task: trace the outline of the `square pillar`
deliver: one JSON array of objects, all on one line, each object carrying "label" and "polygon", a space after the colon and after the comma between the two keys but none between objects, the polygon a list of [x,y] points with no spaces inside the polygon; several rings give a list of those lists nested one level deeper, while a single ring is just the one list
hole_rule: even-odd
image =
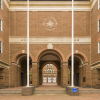
[{"label": "square pillar", "polygon": [[15,62],[12,62],[12,65],[10,69],[10,84],[11,82],[10,86],[12,87],[16,87],[20,85],[18,84],[19,82],[18,78],[19,78],[18,74],[20,73],[18,69],[19,65]]},{"label": "square pillar", "polygon": [[61,85],[63,88],[65,84],[67,87],[68,83],[68,62],[63,62],[61,69]]},{"label": "square pillar", "polygon": [[82,76],[83,74],[82,81],[82,86],[85,87],[91,87],[91,82],[90,75],[91,77],[90,72],[91,70],[88,64],[89,63],[84,63],[82,66]]},{"label": "square pillar", "polygon": [[32,83],[33,87],[34,85],[38,86],[38,69],[37,62],[32,62]]},{"label": "square pillar", "polygon": [[82,88],[83,84],[82,86],[83,80],[83,75],[82,70],[82,66],[79,66],[79,87],[80,85]]}]

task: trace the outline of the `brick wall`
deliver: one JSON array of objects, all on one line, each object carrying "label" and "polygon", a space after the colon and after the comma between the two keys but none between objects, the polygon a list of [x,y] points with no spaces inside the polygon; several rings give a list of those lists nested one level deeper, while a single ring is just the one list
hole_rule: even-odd
[{"label": "brick wall", "polygon": [[[70,11],[50,12],[44,12],[30,11],[30,37],[49,37],[71,37],[71,13]],[[10,14],[10,36],[25,37],[27,36],[27,17],[26,19],[27,13],[24,11],[11,11]],[[90,12],[88,11],[85,11],[81,12],[75,12],[75,23],[74,21],[75,28],[74,26],[75,32],[75,36],[79,37],[90,36]],[[87,80],[86,84],[90,84],[91,80],[90,69],[90,45],[88,44],[75,44],[75,50],[81,51],[83,53],[87,56],[89,63],[87,67],[87,71],[88,69],[86,76],[88,80]],[[27,51],[27,45],[25,44],[10,44],[10,60],[11,62],[16,53],[21,52],[23,50]],[[57,27],[52,31],[48,31],[44,28],[43,23],[43,22],[46,18],[50,17],[54,17],[57,22]],[[56,48],[62,52],[65,58],[71,53],[71,44],[53,44],[53,47]],[[35,59],[39,51],[47,47],[47,44],[30,44],[30,54],[34,57]],[[13,69],[11,65],[11,74],[13,71]],[[33,81],[35,82],[38,81],[34,79]],[[13,82],[13,78],[11,78],[12,83]],[[33,75],[32,77],[34,77]]]},{"label": "brick wall", "polygon": [[[98,1],[97,1],[93,8],[91,12],[91,64],[96,63],[94,62],[100,61],[100,54],[98,54],[98,40],[97,42],[98,38],[100,38],[100,32],[98,32],[98,18],[100,15],[100,10],[98,10]],[[94,58],[95,58],[95,59],[94,60]]]}]

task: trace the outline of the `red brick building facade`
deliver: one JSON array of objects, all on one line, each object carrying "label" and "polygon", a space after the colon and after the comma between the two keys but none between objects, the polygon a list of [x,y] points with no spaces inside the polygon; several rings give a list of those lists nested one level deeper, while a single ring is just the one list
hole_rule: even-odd
[{"label": "red brick building facade", "polygon": [[[56,66],[57,70],[57,84],[62,86],[70,84],[71,66],[71,25],[72,21],[71,16],[72,18],[71,5],[71,1],[30,1],[29,23],[30,41],[30,83],[37,86],[42,85],[43,81],[43,74],[42,72],[44,65],[49,64],[53,64]],[[2,21],[2,29],[0,32],[0,41],[2,42],[2,46],[1,47],[2,51],[0,54],[0,86],[3,87],[15,87],[23,85],[26,85],[27,67],[27,27],[27,2],[25,1],[16,1],[2,0],[2,7],[0,10],[0,18]],[[92,0],[88,1],[75,1],[74,8],[74,37],[75,35],[74,42],[74,84],[78,86],[85,87],[91,87],[91,86],[95,87],[97,85],[95,84],[100,84],[100,53],[98,53],[98,43],[100,40],[100,31],[98,31],[98,20],[100,19],[100,15],[98,7],[98,0]]]}]

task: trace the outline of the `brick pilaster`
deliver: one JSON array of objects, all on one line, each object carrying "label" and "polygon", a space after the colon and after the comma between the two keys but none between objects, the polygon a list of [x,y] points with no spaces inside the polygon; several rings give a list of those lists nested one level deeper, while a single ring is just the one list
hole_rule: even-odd
[{"label": "brick pilaster", "polygon": [[61,81],[61,86],[65,87],[64,86],[64,85],[68,85],[68,62],[63,62],[61,69],[61,75],[62,75],[61,80],[62,82]]},{"label": "brick pilaster", "polygon": [[32,62],[32,71],[33,69],[32,74],[32,85],[34,85],[38,86],[38,67],[37,62]]}]

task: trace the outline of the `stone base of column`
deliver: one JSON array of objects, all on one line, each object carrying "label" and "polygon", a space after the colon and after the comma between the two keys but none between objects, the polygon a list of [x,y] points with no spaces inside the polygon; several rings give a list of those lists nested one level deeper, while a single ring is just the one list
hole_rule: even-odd
[{"label": "stone base of column", "polygon": [[66,88],[67,94],[69,94],[71,96],[79,96],[79,89],[80,88],[76,87],[67,86]]},{"label": "stone base of column", "polygon": [[28,87],[23,87],[22,90],[22,96],[29,96],[33,94],[34,86],[30,86]]}]

